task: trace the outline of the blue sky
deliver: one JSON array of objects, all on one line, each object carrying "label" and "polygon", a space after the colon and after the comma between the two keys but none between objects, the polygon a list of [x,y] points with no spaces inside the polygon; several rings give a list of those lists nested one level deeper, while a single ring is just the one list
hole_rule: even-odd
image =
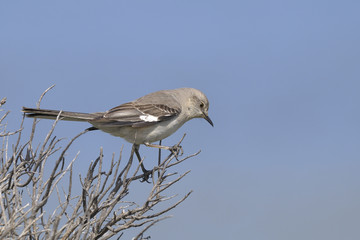
[{"label": "blue sky", "polygon": [[[103,111],[156,90],[183,87],[195,87],[206,93],[210,101],[210,115],[216,125],[213,129],[205,120],[192,120],[163,143],[170,145],[176,143],[183,133],[188,133],[183,146],[188,154],[201,150],[201,155],[185,163],[177,169],[181,173],[191,168],[191,173],[173,190],[183,196],[188,190],[195,190],[190,198],[171,213],[174,217],[159,224],[148,232],[155,239],[243,239],[251,240],[359,239],[360,193],[360,137],[359,91],[360,87],[360,2],[347,0],[343,1],[208,1],[136,1],[1,1],[0,6],[0,97],[6,96],[8,101],[4,108],[10,111],[8,128],[15,129],[20,123],[22,106],[33,107],[42,92],[53,84],[57,85],[43,100],[42,107],[75,111],[92,112]],[[113,152],[118,155],[123,144],[125,156],[130,152],[131,144],[101,132],[90,132],[76,141],[69,154],[69,160],[80,150],[80,156],[74,167],[81,173],[90,160],[95,158],[103,145],[105,155],[110,158]],[[69,139],[89,125],[65,122],[58,125],[55,135]],[[44,120],[39,125],[38,139],[43,139],[52,123]],[[143,149],[147,166],[155,164],[152,149]],[[25,131],[30,131],[31,121],[26,119]]]}]

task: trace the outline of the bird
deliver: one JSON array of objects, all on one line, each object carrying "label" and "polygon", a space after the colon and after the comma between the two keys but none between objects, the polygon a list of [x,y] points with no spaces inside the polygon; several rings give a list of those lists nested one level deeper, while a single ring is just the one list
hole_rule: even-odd
[{"label": "bird", "polygon": [[[208,99],[204,93],[194,88],[179,88],[168,90],[162,90],[148,94],[133,101],[122,104],[104,112],[86,113],[44,109],[23,107],[22,110],[26,117],[46,119],[58,119],[68,121],[76,121],[87,122],[93,125],[87,130],[99,130],[124,139],[128,142],[132,143],[139,161],[141,160],[139,152],[139,148],[141,144],[151,147],[155,147],[167,149],[170,148],[158,145],[152,143],[165,139],[176,131],[188,121],[195,118],[204,118],[212,127],[214,125],[208,114],[209,107],[209,103]],[[142,171],[147,171],[142,164]]]}]

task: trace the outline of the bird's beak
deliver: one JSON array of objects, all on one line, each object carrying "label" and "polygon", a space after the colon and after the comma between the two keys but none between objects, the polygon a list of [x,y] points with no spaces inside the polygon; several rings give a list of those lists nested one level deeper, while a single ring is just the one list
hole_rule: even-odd
[{"label": "bird's beak", "polygon": [[209,122],[210,125],[214,127],[214,125],[212,121],[209,116],[205,113],[204,114],[204,119],[208,122]]}]

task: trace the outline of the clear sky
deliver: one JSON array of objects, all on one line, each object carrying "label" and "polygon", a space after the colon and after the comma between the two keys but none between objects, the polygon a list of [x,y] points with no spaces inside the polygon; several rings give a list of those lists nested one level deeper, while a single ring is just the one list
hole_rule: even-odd
[{"label": "clear sky", "polygon": [[[192,120],[164,143],[172,146],[186,131],[187,135],[184,144],[185,152],[189,154],[201,149],[201,154],[178,167],[177,171],[183,172],[191,168],[191,173],[172,190],[181,196],[190,190],[195,190],[190,198],[171,213],[174,217],[160,223],[149,232],[153,239],[174,239],[318,240],[360,239],[360,38],[360,2],[349,0],[257,1],[195,0],[172,1],[158,0],[138,1],[0,1],[0,97],[6,96],[8,100],[5,109],[11,110],[8,129],[15,129],[21,122],[21,106],[34,107],[41,93],[53,83],[57,86],[43,100],[42,107],[75,111],[92,112],[103,111],[156,90],[183,87],[195,87],[206,93],[210,101],[210,113],[215,125],[213,129],[205,120]],[[124,144],[124,155],[129,154],[132,145],[101,132],[91,132],[78,139],[70,151],[68,161],[80,150],[74,171],[83,172],[89,161],[95,158],[103,145],[105,157],[110,158],[113,152],[118,156],[120,147]],[[63,122],[58,125],[56,136],[69,139],[88,126],[88,124]],[[52,122],[43,120],[39,126],[38,138],[43,139]],[[147,167],[157,163],[150,149],[143,149]],[[25,131],[30,131],[32,120],[26,120]]]}]

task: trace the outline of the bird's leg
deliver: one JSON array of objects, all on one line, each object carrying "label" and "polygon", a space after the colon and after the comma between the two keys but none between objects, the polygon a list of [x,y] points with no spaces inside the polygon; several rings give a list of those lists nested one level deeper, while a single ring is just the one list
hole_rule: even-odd
[{"label": "bird's leg", "polygon": [[148,178],[149,180],[149,178],[152,173],[152,171],[151,170],[147,170],[144,166],[142,162],[142,161],[139,151],[139,147],[141,147],[137,144],[133,144],[134,151],[137,157],[144,175],[142,182],[146,181],[147,182],[149,183]]},{"label": "bird's leg", "polygon": [[[158,167],[160,167],[161,161],[161,150],[163,149],[159,148],[158,151]],[[159,143],[160,147],[162,144],[162,140],[160,140]],[[160,171],[158,171],[158,178],[160,178]]]},{"label": "bird's leg", "polygon": [[148,147],[158,148],[159,149],[170,150],[173,148],[171,147],[160,145],[148,143],[145,142],[144,145]]},{"label": "bird's leg", "polygon": [[[161,148],[159,148],[158,162],[158,166],[160,166],[161,162]],[[162,144],[162,140],[159,141],[159,146],[163,145]]]},{"label": "bird's leg", "polygon": [[144,143],[145,146],[150,147],[161,149],[168,150],[173,154],[174,154],[177,159],[177,156],[184,154],[183,153],[182,145],[181,147],[180,144],[177,144],[171,147],[167,146],[158,145],[156,144]]}]

